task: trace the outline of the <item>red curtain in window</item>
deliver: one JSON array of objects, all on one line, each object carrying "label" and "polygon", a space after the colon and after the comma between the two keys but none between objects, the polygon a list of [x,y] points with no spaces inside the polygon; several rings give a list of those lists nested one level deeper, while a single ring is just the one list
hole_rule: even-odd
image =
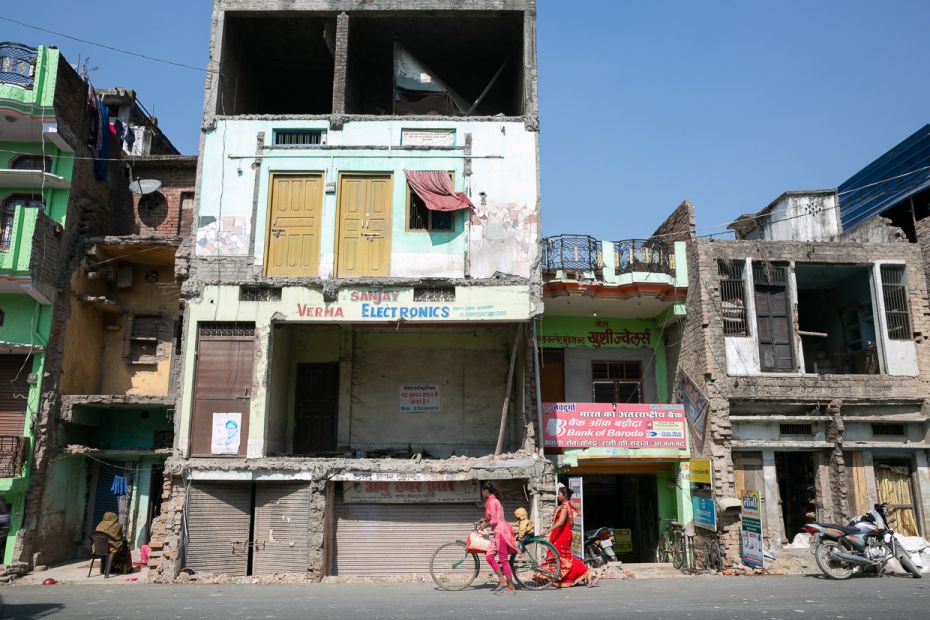
[{"label": "red curtain in window", "polygon": [[465,194],[460,192],[455,192],[448,173],[443,171],[422,171],[404,170],[407,180],[412,189],[423,201],[428,210],[448,212],[475,207]]}]

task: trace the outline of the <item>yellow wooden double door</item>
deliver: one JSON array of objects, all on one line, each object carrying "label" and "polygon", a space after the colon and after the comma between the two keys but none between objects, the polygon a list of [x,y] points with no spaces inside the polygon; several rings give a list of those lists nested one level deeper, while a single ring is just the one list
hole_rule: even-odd
[{"label": "yellow wooden double door", "polygon": [[[385,277],[390,275],[392,178],[390,174],[347,174],[340,177],[338,216],[336,243],[336,277]],[[266,275],[314,277],[319,274],[320,243],[324,188],[324,178],[322,174],[273,174],[271,178],[268,225]]]}]

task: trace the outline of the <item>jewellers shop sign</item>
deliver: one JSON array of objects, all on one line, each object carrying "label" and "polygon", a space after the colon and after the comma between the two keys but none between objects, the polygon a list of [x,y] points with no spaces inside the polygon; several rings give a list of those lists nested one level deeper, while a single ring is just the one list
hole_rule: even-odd
[{"label": "jewellers shop sign", "polygon": [[478,483],[474,481],[356,481],[358,482],[343,482],[343,502],[350,503],[384,504],[399,503],[470,503],[479,501]]},{"label": "jewellers shop sign", "polygon": [[592,348],[596,349],[607,348],[653,348],[659,345],[653,322],[636,319],[602,318],[557,316],[544,318],[537,339],[539,346],[550,348]]},{"label": "jewellers shop sign", "polygon": [[583,448],[664,449],[683,450],[687,449],[685,413],[682,405],[640,404],[563,403],[543,403],[544,446],[552,448]]}]

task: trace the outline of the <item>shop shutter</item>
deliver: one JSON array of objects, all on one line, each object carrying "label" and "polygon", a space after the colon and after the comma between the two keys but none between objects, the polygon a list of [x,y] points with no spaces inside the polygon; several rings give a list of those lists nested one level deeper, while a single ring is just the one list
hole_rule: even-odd
[{"label": "shop shutter", "polygon": [[0,355],[0,435],[11,436],[23,436],[26,418],[27,402],[30,387],[27,380],[29,375],[32,371],[32,362],[27,355]]},{"label": "shop shutter", "polygon": [[234,323],[203,323],[199,328],[194,390],[192,425],[192,455],[197,456],[211,456],[213,413],[241,413],[239,456],[246,456],[249,422],[249,410],[255,352],[254,335],[254,325]]},{"label": "shop shutter", "polygon": [[335,509],[335,545],[332,557],[332,573],[336,575],[377,576],[429,574],[429,563],[434,551],[442,544],[456,540],[464,540],[472,530],[475,522],[483,517],[483,510],[474,503],[458,504],[346,504],[338,500]]},{"label": "shop shutter", "polygon": [[119,514],[119,496],[111,492],[115,475],[126,475],[126,471],[121,466],[113,463],[96,463],[97,472],[92,519],[89,530],[93,531],[102,519],[104,514],[108,512]]},{"label": "shop shutter", "polygon": [[308,566],[309,519],[310,511],[310,487],[305,483],[258,483],[256,487],[255,504],[255,520],[253,538],[253,575],[264,575],[276,573],[306,573]]},{"label": "shop shutter", "polygon": [[236,576],[245,576],[248,570],[249,538],[251,519],[252,483],[211,482],[192,484],[187,501],[187,528],[186,565],[196,572],[220,573]]}]

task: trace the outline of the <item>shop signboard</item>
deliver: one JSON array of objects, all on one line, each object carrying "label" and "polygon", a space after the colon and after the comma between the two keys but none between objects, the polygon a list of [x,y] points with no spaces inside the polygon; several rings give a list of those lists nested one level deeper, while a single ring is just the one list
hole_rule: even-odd
[{"label": "shop signboard", "polygon": [[615,536],[615,542],[614,547],[615,553],[619,553],[624,554],[633,552],[632,530],[628,528],[618,528],[614,530]]},{"label": "shop signboard", "polygon": [[467,503],[479,501],[478,483],[474,481],[357,481],[343,483],[343,502],[348,503],[381,504],[416,503]]},{"label": "shop signboard", "polygon": [[649,448],[685,450],[687,446],[684,411],[681,405],[577,403],[543,403],[544,446],[554,448]]},{"label": "shop signboard", "polygon": [[441,407],[440,386],[435,384],[403,384],[399,386],[400,413],[406,413],[441,412]]},{"label": "shop signboard", "polygon": [[683,406],[696,438],[703,439],[706,424],[706,420],[708,405],[708,399],[684,372],[680,372],[678,385],[679,397]]},{"label": "shop signboard", "polygon": [[695,526],[713,531],[717,531],[717,519],[716,508],[714,500],[710,498],[697,496],[692,496],[693,516],[693,521]]},{"label": "shop signboard", "polygon": [[763,536],[761,502],[761,493],[757,490],[745,490],[741,496],[742,507],[741,512],[741,560],[744,565],[764,569]]},{"label": "shop signboard", "polygon": [[569,348],[654,348],[658,343],[657,334],[654,333],[654,322],[634,319],[574,317],[567,316],[546,318],[537,337],[537,342],[540,347]]},{"label": "shop signboard", "polygon": [[584,528],[583,505],[583,481],[581,477],[568,478],[568,486],[572,491],[571,505],[575,512],[572,530],[572,554],[580,559],[584,560]]},{"label": "shop signboard", "polygon": [[709,459],[691,459],[689,463],[690,479],[691,483],[711,485],[711,465]]}]

